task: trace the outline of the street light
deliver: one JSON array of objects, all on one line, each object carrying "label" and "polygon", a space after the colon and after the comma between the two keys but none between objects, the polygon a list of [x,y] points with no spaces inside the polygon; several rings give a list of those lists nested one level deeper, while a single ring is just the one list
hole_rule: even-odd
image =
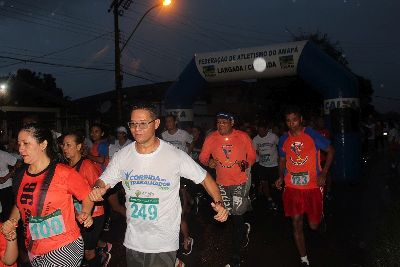
[{"label": "street light", "polygon": [[121,64],[120,61],[122,52],[128,43],[139,26],[146,16],[148,14],[153,10],[158,7],[171,5],[171,0],[164,0],[159,2],[146,11],[140,19],[121,49],[119,43],[119,25],[118,18],[120,14],[119,9],[120,4],[124,1],[114,0],[112,4],[114,19],[115,37],[114,35],[115,47],[115,75],[116,91],[116,95],[118,123],[122,124],[122,92],[121,94],[122,86]]},{"label": "street light", "polygon": [[0,93],[4,94],[5,93],[6,93],[7,88],[7,84],[5,83],[1,83],[0,86]]},{"label": "street light", "polygon": [[163,1],[153,6],[145,12],[133,30],[124,44],[120,50],[121,54],[122,52],[132,37],[135,32],[138,28],[141,23],[146,16],[148,14],[154,9],[158,7],[167,6],[168,6],[171,4],[171,0],[163,0]]}]

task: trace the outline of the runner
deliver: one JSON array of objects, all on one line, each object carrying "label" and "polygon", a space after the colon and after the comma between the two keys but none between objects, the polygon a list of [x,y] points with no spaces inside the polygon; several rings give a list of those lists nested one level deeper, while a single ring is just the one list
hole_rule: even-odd
[{"label": "runner", "polygon": [[157,138],[154,133],[160,124],[155,107],[146,103],[132,107],[131,120],[128,125],[135,140],[134,143],[124,148],[115,155],[109,165],[96,184],[90,195],[93,201],[101,200],[107,189],[122,181],[126,192],[127,222],[128,226],[125,235],[125,241],[127,266],[133,267],[138,266],[144,267],[157,266],[174,267],[176,258],[176,252],[179,247],[179,231],[181,208],[179,201],[179,191],[180,177],[186,177],[197,183],[202,183],[215,202],[210,204],[217,213],[213,218],[222,222],[227,219],[228,212],[223,206],[218,188],[210,175],[182,151]]},{"label": "runner", "polygon": [[[188,222],[188,218],[191,208],[192,197],[188,191],[192,191],[188,188],[194,188],[193,182],[184,178],[181,178],[179,195],[181,200],[182,209],[181,220],[181,232],[183,236],[183,254],[187,255],[191,254],[194,242],[194,239],[190,235],[189,227]],[[187,153],[191,150],[192,146],[193,138],[188,132],[177,127],[178,122],[175,116],[170,114],[165,117],[165,125],[167,130],[162,133],[162,139],[167,142],[179,149]]]},{"label": "runner", "polygon": [[[107,252],[98,255],[95,250],[104,224],[104,207],[100,204],[97,203],[92,213],[93,223],[92,227],[88,229],[81,226],[81,233],[83,238],[85,251],[84,256],[85,260],[83,266],[91,266],[95,267],[107,265],[111,258],[111,254]],[[84,137],[74,132],[64,135],[63,146],[63,152],[65,157],[68,161],[69,166],[73,167],[89,183],[90,187],[93,187],[100,174],[93,162],[88,159],[82,158],[81,154],[84,138]],[[82,203],[74,200],[75,209],[78,214],[82,208]]]},{"label": "runner", "polygon": [[107,165],[109,160],[109,152],[108,145],[107,141],[104,136],[105,134],[103,127],[99,124],[93,124],[90,128],[90,136],[93,142],[89,152],[88,150],[84,151],[83,152],[83,156],[93,161],[98,169],[99,169],[100,173],[103,172]]},{"label": "runner", "polygon": [[259,124],[257,129],[258,135],[253,138],[253,144],[256,150],[258,158],[258,162],[256,163],[256,167],[257,171],[255,172],[257,176],[256,179],[258,183],[258,189],[261,194],[262,192],[267,201],[267,205],[268,209],[277,211],[277,206],[275,202],[272,197],[271,190],[272,190],[271,185],[274,185],[275,181],[278,176],[278,152],[277,148],[279,139],[268,127],[265,122]]},{"label": "runner", "polygon": [[75,219],[73,196],[82,202],[82,210],[76,217],[78,221],[86,227],[90,227],[92,223],[91,211],[93,207],[93,202],[89,200],[90,187],[86,181],[73,169],[65,165],[57,163],[57,155],[55,144],[51,133],[47,128],[34,124],[27,124],[20,130],[18,137],[19,151],[26,165],[17,173],[13,184],[14,192],[16,192],[16,205],[13,209],[10,218],[3,224],[3,232],[6,236],[16,229],[20,218],[24,225],[25,244],[27,248],[32,266],[79,266],[83,257],[83,243],[79,228]]},{"label": "runner", "polygon": [[121,126],[116,129],[117,137],[114,143],[110,144],[109,149],[109,156],[111,159],[113,155],[117,152],[124,147],[128,145],[133,142],[128,138],[128,133],[126,128],[123,126]]},{"label": "runner", "polygon": [[247,246],[249,241],[250,224],[244,222],[244,215],[251,207],[250,199],[246,190],[246,182],[249,176],[249,167],[255,162],[256,154],[249,136],[245,132],[233,129],[234,123],[234,119],[232,115],[224,112],[217,113],[217,130],[209,135],[206,139],[199,157],[200,162],[205,165],[216,169],[217,176],[216,180],[222,196],[225,207],[228,209],[234,224],[233,245],[232,257],[231,261],[227,266],[240,266],[240,249],[244,240],[244,246]]},{"label": "runner", "polygon": [[[294,238],[300,257],[301,264],[305,266],[309,266],[309,261],[306,251],[303,229],[303,217],[306,213],[308,218],[308,223],[311,229],[316,230],[320,224],[323,213],[323,187],[325,183],[326,176],[333,160],[334,150],[329,141],[318,133],[310,128],[302,126],[302,116],[298,107],[288,107],[284,114],[289,131],[280,138],[279,143],[279,154],[280,158],[279,167],[279,178],[276,182],[276,187],[281,190],[283,181],[285,184],[285,189],[283,195],[283,200],[285,215],[292,218],[292,222]],[[321,170],[319,164],[319,150],[327,151],[325,167]]]},{"label": "runner", "polygon": [[[9,217],[12,208],[14,204],[14,198],[12,190],[12,178],[14,174],[14,167],[17,163],[17,157],[5,151],[0,150],[0,202],[2,205],[1,221],[5,221]],[[11,166],[11,170],[10,172],[9,166]]]},{"label": "runner", "polygon": [[187,153],[188,153],[189,147],[193,140],[193,137],[186,131],[178,128],[177,123],[178,125],[178,122],[175,116],[171,114],[170,114],[166,116],[165,117],[165,125],[166,129],[167,130],[162,133],[162,139],[167,142]]}]

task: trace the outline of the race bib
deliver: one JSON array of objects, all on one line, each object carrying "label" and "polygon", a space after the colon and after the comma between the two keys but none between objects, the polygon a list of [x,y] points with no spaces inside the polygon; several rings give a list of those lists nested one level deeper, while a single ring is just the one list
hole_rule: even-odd
[{"label": "race bib", "polygon": [[74,199],[73,201],[76,212],[78,215],[82,210],[82,204],[78,201]]},{"label": "race bib", "polygon": [[131,217],[135,219],[144,220],[154,221],[158,220],[158,209],[159,199],[157,198],[147,198],[131,197],[130,196],[129,201],[131,204]]},{"label": "race bib", "polygon": [[309,176],[308,172],[300,172],[298,173],[291,173],[291,181],[293,185],[302,186],[304,186],[308,184],[310,179],[309,180]]},{"label": "race bib", "polygon": [[33,240],[38,240],[56,236],[60,234],[65,233],[66,229],[60,208],[54,212],[44,217],[29,217],[29,227],[32,239]]},{"label": "race bib", "polygon": [[[73,201],[76,212],[78,215],[82,210],[82,203],[77,200],[73,199],[75,200]],[[100,205],[95,205],[92,213],[93,214],[99,210],[101,206],[102,205],[98,206]]]},{"label": "race bib", "polygon": [[261,154],[260,157],[260,162],[262,163],[266,163],[270,161],[270,154]]}]

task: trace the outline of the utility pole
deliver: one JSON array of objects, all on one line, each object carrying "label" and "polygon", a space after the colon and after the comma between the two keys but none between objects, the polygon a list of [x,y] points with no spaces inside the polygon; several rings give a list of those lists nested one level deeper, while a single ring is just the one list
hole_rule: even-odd
[{"label": "utility pole", "polygon": [[122,2],[121,0],[114,0],[111,5],[109,11],[113,10],[114,22],[114,34],[115,56],[115,80],[116,100],[117,118],[119,126],[123,123],[122,120],[122,82],[123,78],[121,72],[121,58],[120,41],[119,18],[120,13],[119,8]]}]

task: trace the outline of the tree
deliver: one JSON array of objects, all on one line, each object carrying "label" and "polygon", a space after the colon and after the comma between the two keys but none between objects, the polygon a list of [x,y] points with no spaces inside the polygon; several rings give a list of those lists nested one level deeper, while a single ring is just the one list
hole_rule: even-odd
[{"label": "tree", "polygon": [[304,32],[302,32],[298,35],[293,35],[294,42],[295,41],[309,40],[317,44],[320,49],[326,53],[336,61],[341,64],[348,69],[349,69],[349,63],[346,58],[344,51],[340,45],[339,41],[333,42],[330,39],[327,34],[323,34],[318,31],[315,33],[310,33],[308,34]]},{"label": "tree", "polygon": [[37,73],[28,69],[18,69],[15,75],[10,74],[8,77],[3,77],[3,79],[7,79],[9,84],[9,90],[7,94],[3,99],[3,103],[13,105],[15,104],[29,106],[57,106],[65,104],[65,99],[63,97],[63,93],[62,89],[58,88],[56,83],[56,79],[50,74]]},{"label": "tree", "polygon": [[[318,45],[318,47],[326,53],[336,61],[342,65],[351,72],[352,72],[349,67],[349,63],[347,60],[343,49],[340,45],[338,41],[332,42],[329,38],[327,34],[323,34],[318,31],[316,33],[310,34],[303,32],[298,35],[293,35],[294,41],[309,40],[313,42]],[[374,113],[374,107],[372,104],[372,96],[374,92],[371,81],[361,76],[354,74],[358,80],[360,104],[361,116],[365,117],[373,113]]]}]

